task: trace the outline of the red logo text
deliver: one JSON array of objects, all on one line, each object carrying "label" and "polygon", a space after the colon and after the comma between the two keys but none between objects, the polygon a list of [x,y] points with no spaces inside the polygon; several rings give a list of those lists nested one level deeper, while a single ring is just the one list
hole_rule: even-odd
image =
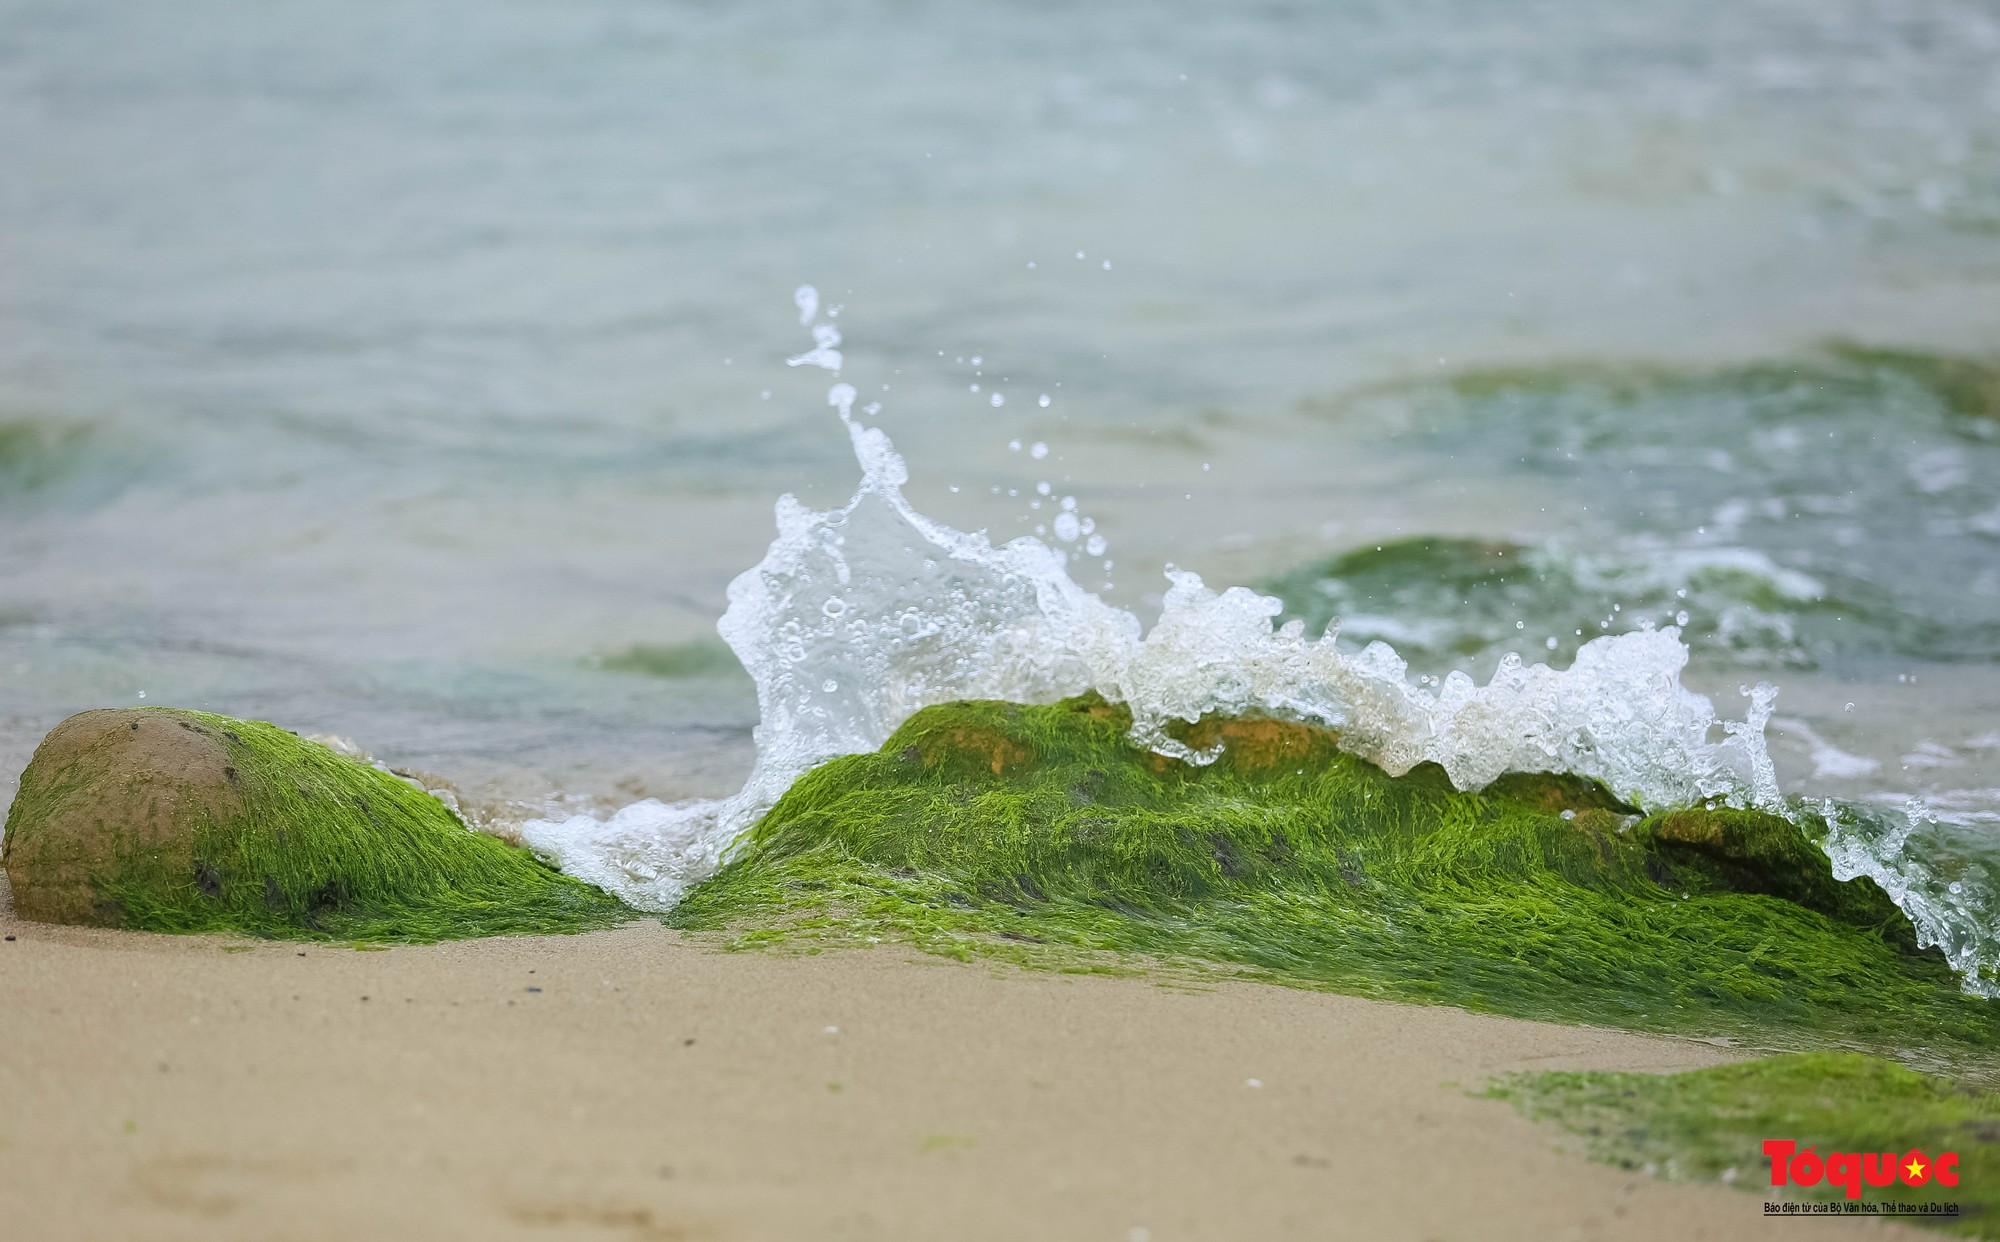
[{"label": "red logo text", "polygon": [[1895,1184],[1918,1188],[1934,1181],[1942,1187],[1958,1186],[1957,1152],[1941,1152],[1934,1160],[1921,1150],[1913,1149],[1900,1155],[1894,1152],[1874,1153],[1831,1152],[1822,1157],[1810,1144],[1801,1150],[1795,1140],[1765,1140],[1761,1148],[1770,1161],[1770,1184],[1775,1187],[1790,1185],[1809,1187],[1824,1184],[1842,1186],[1848,1199],[1860,1199],[1863,1186],[1885,1188]]}]

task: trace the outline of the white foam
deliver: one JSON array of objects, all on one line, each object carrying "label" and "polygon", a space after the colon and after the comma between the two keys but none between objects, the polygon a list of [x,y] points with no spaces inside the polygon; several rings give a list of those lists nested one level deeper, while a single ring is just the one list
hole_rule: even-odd
[{"label": "white foam", "polygon": [[1297,624],[1273,629],[1280,602],[1241,588],[1213,592],[1193,573],[1172,572],[1161,618],[1147,634],[1135,615],[1106,603],[1068,578],[1065,554],[1027,536],[995,548],[983,534],[961,532],[917,513],[902,493],[908,469],[884,432],[854,421],[854,388],[837,383],[829,393],[862,468],[862,483],[845,507],[813,512],[787,494],[776,504],[777,534],[761,563],[732,581],[719,630],[756,682],[760,707],[755,768],[741,792],[721,802],[635,804],[605,822],[589,816],[529,823],[522,837],[564,867],[642,908],[664,911],[725,861],[734,842],[807,770],[837,756],[874,750],[909,716],[925,706],[966,698],[1044,703],[1093,688],[1132,710],[1134,743],[1200,764],[1218,756],[1192,751],[1169,736],[1173,722],[1258,711],[1320,721],[1341,730],[1345,746],[1397,775],[1426,760],[1440,764],[1460,788],[1475,789],[1508,771],[1564,771],[1596,778],[1642,806],[1675,806],[1710,798],[1777,809],[1782,805],[1762,736],[1775,690],[1750,688],[1747,720],[1721,722],[1709,700],[1680,685],[1687,652],[1674,629],[1602,637],[1585,644],[1566,671],[1508,656],[1485,686],[1454,672],[1431,690],[1412,684],[1396,651],[1381,641],[1344,655],[1330,634],[1308,641]]}]

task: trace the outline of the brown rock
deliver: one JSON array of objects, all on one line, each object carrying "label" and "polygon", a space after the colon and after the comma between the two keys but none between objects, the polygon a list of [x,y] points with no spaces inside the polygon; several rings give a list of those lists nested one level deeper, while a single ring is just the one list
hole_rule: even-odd
[{"label": "brown rock", "polygon": [[200,880],[194,859],[194,836],[200,824],[228,822],[243,813],[244,803],[227,740],[210,727],[172,713],[146,709],[104,709],[81,713],[62,722],[42,742],[25,774],[8,820],[8,834],[0,863],[7,870],[16,910],[23,918],[58,923],[118,925],[123,912],[100,895],[95,880],[105,876],[153,875]]}]

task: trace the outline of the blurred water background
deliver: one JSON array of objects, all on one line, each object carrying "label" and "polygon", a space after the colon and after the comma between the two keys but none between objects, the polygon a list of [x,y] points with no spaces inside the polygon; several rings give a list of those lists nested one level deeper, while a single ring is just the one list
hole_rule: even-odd
[{"label": "blurred water background", "polygon": [[1949,0],[1717,0],[1272,4],[442,3],[0,1],[0,801],[43,732],[73,710],[138,701],[196,706],[334,734],[527,810],[730,793],[749,769],[755,697],[713,631],[728,580],[763,554],[779,492],[824,508],[852,492],[856,467],[819,370],[784,365],[803,346],[792,290],[812,281],[845,334],[843,372],[910,460],[919,508],[1000,540],[1056,522],[1056,497],[1074,494],[1107,546],[1072,572],[1142,615],[1157,608],[1165,564],[1279,591],[1295,616],[1395,642],[1420,675],[1489,670],[1505,649],[1562,664],[1589,635],[1679,622],[1695,654],[1688,680],[1737,715],[1741,683],[1781,685],[1772,741],[1786,787],[1896,805],[1915,793],[1967,833],[2000,827],[2000,5]]}]

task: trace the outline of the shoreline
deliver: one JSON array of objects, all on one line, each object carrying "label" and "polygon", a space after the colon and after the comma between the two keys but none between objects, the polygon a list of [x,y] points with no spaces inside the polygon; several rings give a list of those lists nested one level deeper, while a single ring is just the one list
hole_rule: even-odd
[{"label": "shoreline", "polygon": [[[1242,982],[1056,974],[925,956],[903,945],[805,955],[719,952],[713,939],[642,923],[578,936],[502,938],[371,950],[60,927],[18,921],[0,881],[1,1046],[0,1215],[11,1238],[49,1238],[1105,1238],[1740,1238],[1774,1236],[1754,1192],[1654,1179],[1587,1161],[1565,1137],[1473,1092],[1490,1076],[1516,1069],[1693,1069],[1738,1058],[1716,1046]],[[1824,1228],[1902,1237],[1888,1221],[1822,1221]]]}]

